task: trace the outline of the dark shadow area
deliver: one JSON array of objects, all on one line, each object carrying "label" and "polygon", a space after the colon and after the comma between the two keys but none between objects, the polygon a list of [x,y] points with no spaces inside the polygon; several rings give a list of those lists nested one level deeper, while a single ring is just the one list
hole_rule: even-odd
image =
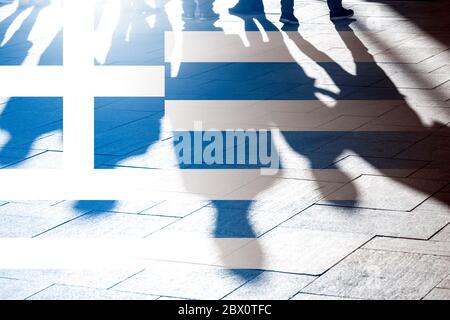
[{"label": "dark shadow area", "polygon": [[[448,46],[450,45],[450,26],[448,16],[449,11],[450,13],[450,4],[448,1],[436,0],[424,0],[408,1],[404,2],[400,1],[391,1],[369,0],[372,2],[382,3],[389,6],[398,13],[414,23],[421,29],[435,39]],[[440,7],[434,6],[429,6],[428,3],[439,3]],[[447,25],[444,25],[443,21],[447,21]]]},{"label": "dark shadow area", "polygon": [[[58,131],[62,131],[62,98],[38,97],[27,97],[20,98],[10,97],[0,114],[0,127],[8,136],[0,150],[0,167],[12,167],[21,161],[49,150],[61,151],[61,147],[52,143],[43,148],[33,150],[31,145],[39,139],[44,139]],[[27,40],[42,9],[49,5],[49,1],[41,1],[39,5],[21,3],[15,12],[0,23],[0,44],[4,41],[7,30],[20,14],[31,7],[31,12],[11,38],[0,48],[0,65],[21,65],[27,57],[32,46],[31,42]],[[39,58],[38,65],[62,65],[62,32],[61,30]]]},{"label": "dark shadow area", "polygon": [[[242,63],[198,63],[182,62],[177,77],[170,77],[171,65],[167,63],[166,80],[166,100],[234,100],[259,99],[258,93],[253,92],[248,88],[253,86],[252,75],[267,71],[265,64]],[[222,259],[222,263],[231,267],[227,258],[230,249],[219,239],[230,238],[244,238],[257,239],[258,235],[255,231],[251,221],[252,206],[256,197],[260,192],[269,188],[274,180],[269,180],[250,189],[246,200],[217,200],[213,197],[208,198],[215,210],[215,221],[212,236],[217,239],[216,246]],[[182,161],[183,154],[177,153],[178,161],[185,188],[189,192],[196,193],[200,188],[204,192],[211,186],[231,183],[235,174],[231,170],[229,176],[222,181],[215,180],[214,176],[209,174],[197,175],[190,170],[194,169],[205,172],[218,169],[260,169],[266,166],[259,161],[252,163],[248,162],[253,152],[245,146],[245,161],[239,164],[236,157],[232,163],[214,164],[202,162],[194,164],[194,158],[208,147],[208,143],[203,143],[200,149],[196,149],[194,145],[190,148],[191,152],[188,157],[189,164],[185,163],[186,157]],[[260,273],[258,266],[263,266],[264,255],[259,244],[255,241],[251,258],[255,270],[235,268],[229,269],[233,274],[247,281],[251,280]],[[185,21],[184,31],[201,31],[224,32],[215,25],[216,19],[211,19],[207,21],[191,20]],[[172,113],[167,115],[169,121],[174,129],[174,144],[175,150],[182,141],[183,132],[176,130],[186,124],[183,114]],[[227,120],[231,123],[237,123],[242,119],[242,113],[238,109],[234,111],[231,107],[227,112]],[[189,116],[196,121],[204,121],[206,116],[197,110]],[[227,131],[208,131],[225,142]],[[224,144],[213,152],[224,154],[228,151]],[[193,142],[198,131],[189,131],[187,136]],[[246,31],[258,30],[254,24],[246,24]],[[268,145],[271,155],[275,154],[276,150],[271,148],[270,133]],[[240,145],[238,143],[233,147],[235,156]],[[253,178],[259,178],[259,171],[255,170]],[[230,131],[237,128],[231,124]],[[241,143],[248,143],[247,137]],[[259,140],[258,133],[254,136]],[[220,118],[219,114],[213,116]],[[189,170],[185,175],[184,170]]]},{"label": "dark shadow area", "polygon": [[[136,166],[133,162],[125,163],[123,162],[143,155],[160,139],[161,129],[161,121],[164,115],[164,98],[129,97],[117,98],[104,97],[95,99],[95,169],[108,169],[120,167],[132,167]],[[164,65],[164,32],[172,29],[165,11],[159,8],[151,8],[144,0],[120,0],[120,15],[118,23],[112,36],[112,41],[105,62],[101,64],[96,60],[97,65],[160,65]],[[105,8],[104,1],[97,1],[96,14],[96,26],[98,26]],[[104,211],[115,209],[116,201],[105,201]],[[92,202],[81,202],[76,206],[91,205]],[[147,23],[149,18],[153,19],[153,24]],[[97,207],[97,203],[93,204]]]},{"label": "dark shadow area", "polygon": [[[399,92],[395,85],[377,64],[364,45],[354,33],[350,25],[353,20],[348,19],[334,24],[339,31],[348,31],[344,34],[339,33],[347,49],[351,52],[354,59],[364,53],[366,63],[356,63],[355,75],[345,71],[337,62],[318,63],[340,88],[340,93],[332,96],[336,101],[332,111],[345,115],[348,100],[360,100],[364,101],[377,100],[396,100],[394,111],[399,117],[394,125],[388,117],[378,119],[376,126],[367,130],[360,128],[352,132],[342,131],[343,135],[320,147],[312,155],[306,156],[310,159],[313,169],[316,155],[322,160],[333,162],[327,169],[335,169],[340,172],[334,163],[340,154],[349,149],[351,153],[361,157],[384,175],[392,178],[399,182],[448,204],[448,198],[434,193],[441,188],[430,188],[429,184],[392,176],[392,169],[401,169],[413,171],[422,167],[426,160],[434,172],[434,177],[442,177],[441,186],[447,185],[447,181],[450,159],[450,154],[442,153],[437,157],[438,149],[436,145],[430,149],[414,148],[414,144],[420,144],[437,136],[450,143],[450,130],[445,123],[435,122],[431,127],[424,124],[418,115]],[[302,52],[316,59],[332,61],[331,57],[316,49],[298,33],[291,33],[291,38],[297,45]],[[355,195],[354,199],[342,200],[329,200],[341,205],[352,206],[357,202],[357,190],[351,187],[351,182],[347,187],[347,195]],[[363,84],[367,78],[377,79],[376,86],[362,86],[356,91],[350,89],[349,85]],[[291,138],[285,135],[286,139],[295,151],[304,154],[297,144],[290,142]],[[402,160],[417,160],[416,164],[406,161],[402,164]],[[428,178],[425,174],[422,178]]]},{"label": "dark shadow area", "polygon": [[[322,195],[328,204],[349,207],[359,206],[359,192],[352,181],[357,177],[350,177],[339,166],[339,161],[349,155],[357,156],[375,168],[383,175],[404,185],[448,204],[448,198],[438,193],[448,182],[449,173],[450,153],[438,151],[438,146],[418,148],[414,147],[437,138],[444,145],[449,145],[450,139],[449,130],[445,123],[437,122],[428,127],[408,103],[385,72],[377,64],[364,45],[349,26],[353,20],[348,19],[334,24],[343,42],[352,55],[356,66],[354,73],[347,70],[327,54],[319,50],[302,37],[301,33],[291,27],[282,29],[299,50],[313,60],[333,80],[328,86],[307,75],[300,64],[293,62],[236,62],[230,63],[208,62],[183,62],[177,77],[166,79],[167,99],[182,100],[250,100],[273,101],[272,111],[274,116],[270,119],[281,132],[290,149],[308,160],[316,181],[338,181],[344,184],[344,198],[335,197],[326,193]],[[214,237],[258,237],[249,218],[253,201],[227,200],[211,202],[217,211]],[[289,123],[310,125],[311,129],[285,129],[276,110],[276,101],[306,101],[315,107],[309,113],[289,112]],[[258,31],[261,26],[267,32],[268,42],[282,43],[282,34],[263,14],[239,16],[245,21],[245,31]],[[227,182],[210,180],[206,177],[195,181],[185,180],[187,190],[197,190],[198,185],[210,185]],[[349,130],[345,120],[351,120],[370,115],[377,121],[366,121]],[[227,114],[227,123],[240,123],[244,115],[230,109]],[[253,190],[245,189],[249,200],[271,186],[258,184]],[[233,166],[202,165],[186,167],[200,169],[232,169]],[[197,30],[212,30],[222,32],[212,25],[208,26],[192,23],[185,26],[193,26]],[[319,93],[335,103],[327,104],[317,97]],[[425,173],[419,174],[429,166],[435,180]],[[390,116],[391,111],[397,114],[395,122]],[[338,90],[327,90],[333,83]],[[173,118],[174,128],[180,119]],[[263,251],[257,254],[263,261]],[[203,119],[199,112],[197,120]],[[392,171],[403,171],[399,175]],[[223,116],[218,112],[217,117]]]},{"label": "dark shadow area", "polygon": [[[321,194],[328,204],[347,207],[358,206],[360,195],[353,180],[340,166],[342,159],[349,155],[357,156],[379,171],[382,175],[450,205],[449,198],[438,193],[450,180],[450,130],[445,123],[436,122],[429,126],[425,124],[374,59],[351,28],[352,19],[334,24],[339,36],[355,60],[355,72],[350,72],[328,54],[319,50],[295,28],[284,28],[280,30],[262,14],[242,16],[246,32],[260,31],[260,27],[267,33],[268,43],[285,43],[284,37],[288,38],[330,78],[332,83],[311,77],[299,62],[182,62],[178,75],[171,78],[171,65],[164,62],[164,31],[170,31],[170,24],[165,11],[148,7],[144,1],[122,0],[119,20],[104,64],[96,61],[98,65],[166,65],[166,98],[109,97],[95,98],[95,168],[143,167],[128,161],[146,154],[158,141],[167,140],[176,147],[183,133],[182,129],[186,119],[167,116],[175,130],[166,137],[161,123],[165,113],[165,100],[198,101],[265,101],[260,114],[242,115],[242,109],[229,108],[225,114],[219,112],[215,115],[217,123],[230,125],[229,129],[236,129],[248,116],[249,124],[269,125],[280,130],[282,137],[292,152],[306,159],[320,190],[319,182],[337,181],[344,184],[345,194],[340,198],[333,198],[333,194]],[[62,130],[62,98],[15,98],[8,101],[0,116],[0,128],[8,133],[10,137],[0,151],[0,166],[8,166],[29,157],[33,142],[56,130]],[[215,223],[212,235],[216,238],[247,238],[256,239],[268,230],[257,230],[251,221],[258,195],[272,187],[280,177],[280,173],[262,179],[259,170],[244,184],[246,200],[227,194],[229,200],[218,200],[212,196],[208,199],[216,210]],[[214,185],[225,185],[234,182],[233,172],[222,181],[216,180],[213,175],[196,176],[191,170],[204,171],[220,169],[260,169],[266,167],[260,160],[253,164],[245,161],[241,163],[223,164],[201,162],[195,165],[178,162],[181,177],[188,192],[197,193],[200,187],[204,190]],[[0,50],[0,64],[20,65],[25,59],[31,46],[27,39],[41,8],[34,8],[19,30]],[[42,65],[62,64],[62,35],[60,31],[40,59]],[[102,201],[79,201],[73,206],[78,210],[112,211],[117,204],[115,200]],[[206,31],[225,33],[221,28],[216,27],[214,19],[202,21],[193,19],[185,22],[185,31]],[[0,24],[0,43],[8,27],[20,13],[23,7]],[[252,259],[256,266],[263,266],[265,252],[256,244]],[[252,279],[260,271],[235,269],[232,273],[246,280]],[[227,248],[217,246],[226,266]],[[200,121],[207,117],[201,110],[191,118]],[[283,102],[293,102],[291,110],[283,109]],[[101,15],[104,7],[100,0],[96,14]],[[251,159],[251,149],[245,149],[245,159]],[[269,142],[270,155],[279,155]],[[225,137],[226,129],[217,129],[218,135]],[[160,169],[150,161],[146,169]],[[285,54],[290,54],[288,48],[283,46],[280,50]],[[150,27],[147,18],[154,17],[154,24]],[[210,145],[206,143],[201,146],[201,152]],[[287,168],[288,164],[282,163],[278,168]],[[299,112],[302,107],[307,107],[309,111]],[[427,181],[437,182],[431,188]],[[195,132],[190,130],[187,135],[194,136]],[[222,148],[220,152],[226,153],[228,149]],[[401,175],[392,172],[402,170]],[[364,62],[357,61],[363,56]]]}]

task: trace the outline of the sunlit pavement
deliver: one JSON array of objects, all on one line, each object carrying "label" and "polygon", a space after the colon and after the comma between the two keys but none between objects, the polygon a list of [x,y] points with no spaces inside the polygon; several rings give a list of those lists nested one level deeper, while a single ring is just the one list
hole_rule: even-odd
[{"label": "sunlit pavement", "polygon": [[[296,14],[300,21],[300,28],[282,28],[278,1],[264,0],[266,15],[233,17],[227,11],[236,1],[216,0],[213,8],[221,15],[217,21],[182,21],[181,1],[138,1],[104,0],[82,10],[78,1],[66,1],[81,9],[66,17],[60,0],[0,1],[0,197],[7,200],[0,201],[0,299],[450,299],[450,42],[449,3],[445,1],[344,1],[345,6],[355,11],[354,19],[332,24],[324,1],[295,1]],[[231,129],[249,133],[258,142],[268,133],[272,157],[261,159],[261,143],[257,162],[251,162],[253,151],[244,151],[242,162],[226,161],[227,145],[216,145],[212,164],[206,156],[206,142],[224,143]],[[185,138],[193,155],[175,153]]]}]

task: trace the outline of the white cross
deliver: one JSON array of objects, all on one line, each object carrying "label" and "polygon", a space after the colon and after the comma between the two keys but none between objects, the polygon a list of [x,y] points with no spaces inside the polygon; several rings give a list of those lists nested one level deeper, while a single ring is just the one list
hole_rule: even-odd
[{"label": "white cross", "polygon": [[119,187],[127,183],[132,183],[143,179],[136,179],[136,174],[142,178],[142,173],[120,173],[115,170],[94,170],[94,97],[123,97],[128,96],[137,97],[164,96],[164,66],[94,66],[93,42],[94,30],[94,1],[65,0],[63,8],[64,16],[63,37],[63,66],[0,66],[0,86],[2,96],[44,96],[63,97],[64,169],[30,170],[24,169],[0,170],[0,199],[95,199],[124,197],[126,193],[134,195],[132,190]]}]

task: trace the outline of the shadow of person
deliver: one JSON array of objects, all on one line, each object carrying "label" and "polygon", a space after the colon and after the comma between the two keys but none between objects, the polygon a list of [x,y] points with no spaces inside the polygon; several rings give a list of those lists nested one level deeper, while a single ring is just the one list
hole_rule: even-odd
[{"label": "shadow of person", "polygon": [[[358,190],[352,181],[355,177],[349,176],[336,164],[347,150],[360,157],[378,170],[384,176],[430,196],[439,189],[430,190],[430,184],[414,179],[406,179],[404,174],[392,173],[404,170],[409,172],[406,176],[421,168],[427,157],[420,149],[416,151],[412,162],[404,161],[400,154],[425,137],[439,133],[442,139],[448,139],[448,128],[439,122],[428,128],[386,74],[376,63],[371,55],[349,26],[350,20],[335,25],[340,36],[356,62],[355,74],[350,73],[328,55],[318,50],[295,31],[287,33],[287,37],[306,55],[325,71],[339,92],[327,90],[317,84],[318,80],[308,76],[300,63],[276,63],[264,70],[268,74],[252,78],[252,67],[244,62],[229,63],[226,67],[211,63],[207,66],[209,70],[218,70],[216,75],[206,76],[205,68],[201,68],[201,75],[192,76],[193,70],[198,66],[183,62],[179,75],[183,82],[186,94],[172,95],[181,100],[209,100],[191,113],[179,109],[168,114],[174,128],[188,127],[187,121],[210,122],[219,127],[227,123],[229,129],[242,125],[254,124],[265,117],[280,131],[290,149],[308,160],[315,181],[338,181],[345,184],[345,198],[334,198],[328,193],[321,194],[324,199],[341,206],[356,206],[359,200]],[[251,237],[260,236],[251,223],[252,205],[259,194],[272,187],[279,175],[258,184],[249,184],[228,196],[228,200],[244,189],[247,201],[217,201],[213,196],[209,198],[216,209],[216,224],[213,233],[215,237],[232,234],[236,230],[242,230]],[[206,188],[213,188],[220,180],[220,185],[230,185],[234,182],[231,174],[221,180],[211,174],[197,177],[191,172],[182,172],[186,188],[193,193],[208,194]],[[246,31],[265,30],[267,43],[284,43],[283,34],[262,15],[240,17],[245,21]],[[241,102],[251,100],[269,100],[274,105],[263,111],[268,111],[267,115],[244,114],[243,109],[227,107],[226,113],[215,100],[232,100]],[[280,105],[276,100],[291,100],[299,104],[303,101],[312,112],[277,112],[276,108]],[[347,125],[334,120],[341,118],[364,116],[378,120],[375,126],[364,127],[365,122],[349,129]],[[400,123],[393,125],[380,116],[394,109],[400,114]],[[264,263],[264,253],[259,246],[256,262],[249,265],[261,267]],[[223,263],[231,267],[237,261],[228,257],[225,249],[221,247]],[[290,54],[292,48],[283,47],[273,52],[274,57]],[[448,197],[437,195],[438,200],[448,202]],[[318,94],[327,96],[326,103],[318,98]],[[260,71],[267,67],[261,64],[254,68]],[[261,89],[246,87],[254,84],[259,85]],[[448,173],[448,160],[443,168]],[[376,82],[380,87],[371,87]],[[211,81],[201,83],[200,79]],[[441,187],[449,182],[444,180]],[[225,82],[230,79],[236,83]],[[184,74],[182,69],[190,71]],[[252,81],[246,82],[247,76]],[[207,128],[214,128],[211,123]],[[208,168],[203,163],[203,170]]]},{"label": "shadow of person", "polygon": [[[27,2],[23,3],[19,3],[16,9],[13,13],[0,23],[0,65],[21,65],[27,57],[28,53],[32,46],[32,44],[28,39],[38,16],[43,8],[49,5],[50,1],[44,1],[38,5],[34,5]],[[31,11],[22,23],[19,29],[15,32],[13,36],[7,40],[5,40],[7,35],[8,30],[15,20],[28,9],[31,9]]]},{"label": "shadow of person", "polygon": [[[410,172],[418,171],[413,177],[428,179],[427,173],[432,173],[435,180],[440,180],[442,187],[449,182],[449,171],[450,153],[440,152],[435,144],[427,147],[411,148],[414,144],[426,143],[427,139],[433,142],[433,137],[439,137],[441,145],[449,144],[450,140],[449,129],[445,124],[436,121],[430,126],[426,126],[419,116],[411,107],[383,69],[379,67],[367,48],[355,34],[350,25],[355,20],[349,19],[334,24],[343,42],[352,55],[356,67],[354,75],[347,71],[324,52],[320,51],[307,41],[297,32],[288,33],[289,38],[294,41],[301,51],[315,61],[324,61],[317,63],[330,77],[340,90],[338,94],[329,94],[336,102],[332,109],[326,107],[327,112],[333,112],[338,115],[352,115],[352,102],[358,102],[359,114],[365,110],[370,111],[369,104],[375,101],[382,102],[387,109],[395,113],[395,118],[389,115],[376,119],[372,122],[353,131],[346,132],[335,140],[320,147],[315,154],[306,154],[294,144],[290,143],[295,151],[304,155],[310,159],[313,169],[316,159],[326,159],[326,162],[334,162],[326,169],[332,169],[334,174],[341,175],[341,181],[350,182],[351,178],[345,179],[345,174],[338,169],[335,163],[341,154],[348,150],[353,154],[357,155],[378,170],[383,176],[387,176],[404,185],[421,192],[428,196],[432,196],[445,203],[449,204],[449,198],[440,193],[434,194],[440,188],[430,188],[430,184],[413,179],[404,179],[405,175],[398,174],[399,171]],[[348,182],[346,195],[349,199],[327,199],[331,202],[346,206],[355,206],[357,190]],[[314,171],[317,181],[324,178],[318,175],[319,171]],[[423,169],[424,162],[429,161],[428,166]],[[368,84],[378,83],[374,88]]]},{"label": "shadow of person", "polygon": [[[148,151],[160,140],[161,124],[164,114],[164,99],[155,97],[126,97],[122,98],[110,97],[96,97],[95,101],[94,158],[96,169],[142,167],[136,164],[137,159],[145,158]],[[96,64],[100,67],[104,65],[134,65],[138,66],[157,65],[164,65],[164,32],[170,30],[171,26],[164,8],[150,8],[144,0],[122,0],[118,3],[97,1],[96,14],[96,25],[99,29],[105,15],[106,20],[110,19],[108,10],[118,9],[119,19],[111,31],[111,35],[101,33],[101,37],[110,37],[111,41],[103,60],[96,60]],[[75,207],[83,209],[89,208],[101,211],[113,211],[117,205],[117,201],[109,200],[104,202],[94,201],[82,201],[75,203]],[[116,5],[120,7],[107,7]],[[151,167],[151,158],[149,162]]]},{"label": "shadow of person", "polygon": [[[215,210],[214,225],[211,232],[223,266],[235,275],[245,280],[253,279],[264,264],[264,253],[258,239],[263,230],[255,230],[252,220],[257,210],[253,208],[255,201],[260,193],[270,188],[279,179],[278,166],[275,174],[268,176],[261,176],[262,163],[250,163],[252,138],[262,139],[255,130],[250,133],[244,130],[255,128],[251,118],[247,118],[245,110],[248,106],[250,100],[256,98],[246,89],[246,84],[251,85],[251,79],[247,82],[236,80],[245,77],[245,71],[258,69],[245,63],[229,63],[217,62],[213,61],[199,63],[186,61],[182,62],[177,76],[166,81],[166,116],[174,135],[174,145],[184,187],[190,194],[199,194],[211,201],[211,205]],[[189,21],[184,25],[185,37],[183,41],[183,48],[193,49],[197,40],[187,37],[192,35],[191,31],[212,31],[216,35],[235,38],[237,46],[245,47],[237,35],[225,35],[223,30],[212,21]],[[235,249],[233,239],[253,241],[252,252],[242,261],[228,260],[230,253]],[[226,142],[229,134],[237,133],[245,149],[240,149],[239,144],[230,146],[218,144],[214,151],[217,158],[208,162],[205,155],[208,149],[218,141]],[[199,150],[194,145],[191,151],[190,146],[199,132],[215,137],[205,140]],[[256,25],[250,17],[245,24],[246,31],[257,31]],[[245,161],[238,163],[235,157],[239,150],[243,150]],[[221,158],[232,151],[233,161],[229,162]],[[269,148],[271,157],[279,158],[273,145]],[[220,70],[209,78],[208,70]],[[187,141],[188,147],[182,151],[179,146]],[[195,50],[207,50],[203,43],[201,49],[196,47]],[[201,158],[200,162],[194,163],[197,155]],[[196,123],[204,126],[200,129],[195,128]],[[202,56],[208,56],[207,52],[203,51]],[[185,153],[187,149],[188,155],[186,162]],[[182,52],[181,57],[185,56],[186,52]],[[221,157],[217,156],[220,150]],[[258,41],[262,43],[261,36]]]},{"label": "shadow of person", "polygon": [[[31,97],[24,98],[9,97],[8,101],[1,111],[0,118],[0,129],[8,135],[0,150],[0,167],[14,167],[29,157],[49,149],[61,151],[61,146],[52,144],[41,147],[33,148],[33,144],[40,139],[49,137],[62,129],[62,98],[41,97],[37,98]],[[31,11],[14,35],[0,48],[0,64],[15,65],[21,65],[28,55],[32,45],[28,38],[40,12],[49,2],[45,1],[36,6],[32,5],[20,4],[15,12],[0,24],[0,33],[4,36],[9,27],[24,10],[31,7]],[[62,42],[60,33],[53,40],[40,57],[38,63],[40,65],[57,65],[62,63]]]},{"label": "shadow of person", "polygon": [[380,3],[388,6],[407,19],[416,25],[430,36],[436,39],[448,47],[450,45],[449,26],[444,22],[448,20],[447,18],[450,7],[449,3],[446,1],[435,1],[431,7],[428,2],[411,3],[395,2],[383,0],[369,0],[372,2]]}]

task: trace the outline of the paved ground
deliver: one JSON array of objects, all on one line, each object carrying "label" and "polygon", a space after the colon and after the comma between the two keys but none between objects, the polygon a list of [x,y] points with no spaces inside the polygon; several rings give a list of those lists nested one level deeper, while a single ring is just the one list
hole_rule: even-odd
[{"label": "paved ground", "polygon": [[[78,201],[53,200],[0,202],[0,252],[16,260],[0,259],[0,299],[355,299],[450,299],[450,44],[449,3],[442,1],[344,1],[346,6],[355,10],[355,20],[332,25],[323,1],[296,1],[296,14],[301,22],[300,29],[280,29],[278,1],[265,0],[266,17],[231,17],[226,11],[235,1],[216,0],[215,10],[221,14],[219,21],[181,23],[179,1],[156,1],[167,10],[133,11],[126,1],[97,1],[95,55],[96,65],[162,65],[166,71],[164,97],[96,97],[95,102],[95,168],[100,169],[119,169],[158,176],[151,182],[156,190],[169,190],[167,198],[150,196],[142,200]],[[59,97],[23,97],[0,97],[0,165],[2,169],[59,169],[63,167],[63,99]],[[0,1],[0,66],[59,66],[63,62],[60,2],[32,2]],[[253,164],[246,152],[242,163],[190,159],[173,151],[181,137],[191,138],[195,158],[195,131],[208,131],[217,140],[226,140],[226,132],[232,129],[277,129],[269,136],[276,147],[270,162],[263,163],[261,155]],[[162,238],[184,247],[184,254],[168,252],[170,262],[151,259],[142,264],[89,266],[97,257],[89,251],[100,239],[119,240],[144,255],[144,240],[171,251]],[[84,253],[75,250],[78,242],[59,247],[60,252],[50,260],[51,246],[70,239],[90,239]],[[48,247],[48,251],[34,251],[9,240],[20,239]],[[282,162],[276,174],[262,175],[260,169],[274,164],[278,158]],[[79,270],[63,263],[73,254]],[[109,248],[122,260],[120,248]],[[219,145],[214,154],[229,150]]]}]

